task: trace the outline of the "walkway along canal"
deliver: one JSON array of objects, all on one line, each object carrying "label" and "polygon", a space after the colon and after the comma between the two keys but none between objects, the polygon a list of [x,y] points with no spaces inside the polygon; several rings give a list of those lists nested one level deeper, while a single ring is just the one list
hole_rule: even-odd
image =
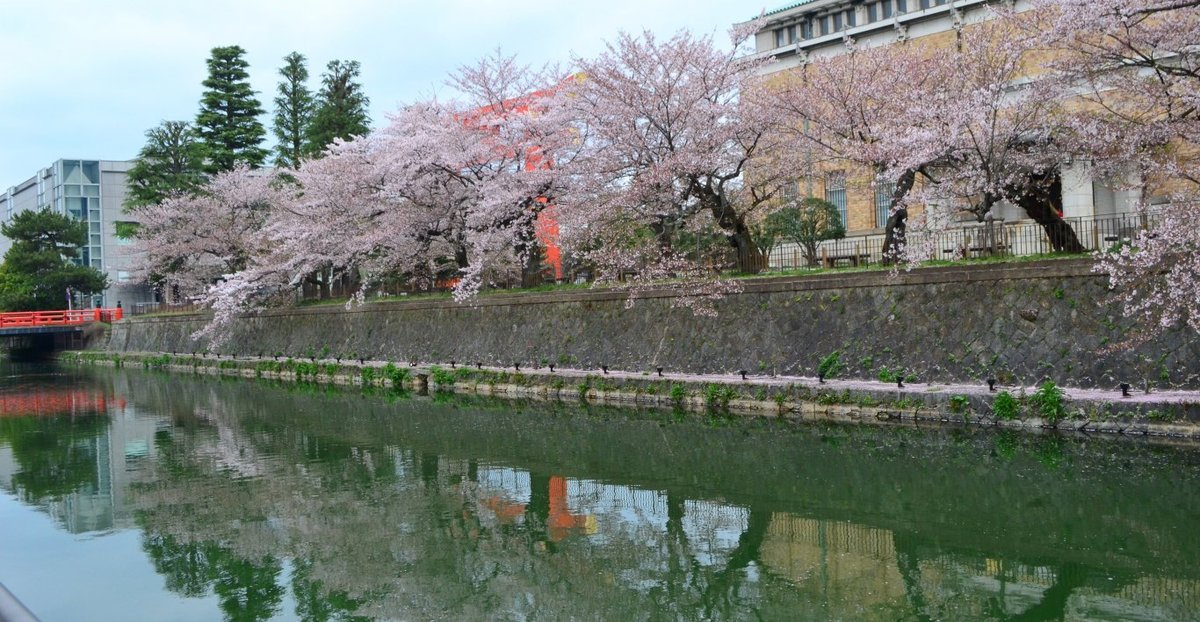
[{"label": "walkway along canal", "polygon": [[631,372],[612,369],[582,370],[549,366],[523,370],[519,364],[505,369],[454,361],[441,364],[412,361],[405,363],[316,359],[298,361],[288,358],[229,357],[159,353],[112,353],[92,352],[64,352],[60,358],[66,363],[167,370],[175,373],[204,374],[410,391],[478,394],[499,397],[665,408],[677,410],[773,417],[803,421],[849,422],[870,424],[925,423],[1036,430],[1049,428],[1090,433],[1200,439],[1200,392],[1176,391],[1145,393],[1060,388],[1051,383],[1030,387],[915,383],[900,379],[895,383],[799,377],[735,375]]}]

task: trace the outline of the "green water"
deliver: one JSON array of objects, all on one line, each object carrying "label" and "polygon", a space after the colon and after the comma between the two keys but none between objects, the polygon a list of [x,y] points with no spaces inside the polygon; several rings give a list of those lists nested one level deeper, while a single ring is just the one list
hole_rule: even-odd
[{"label": "green water", "polygon": [[0,367],[0,581],[44,621],[65,620],[965,620],[1200,620],[1200,450],[1111,439],[1001,434],[986,431],[821,427],[684,415],[451,398],[404,397],[122,370]]}]

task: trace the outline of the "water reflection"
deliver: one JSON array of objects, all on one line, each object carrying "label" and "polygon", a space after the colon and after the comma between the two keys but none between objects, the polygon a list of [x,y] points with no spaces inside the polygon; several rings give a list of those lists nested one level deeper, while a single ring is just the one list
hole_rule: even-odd
[{"label": "water reflection", "polygon": [[0,482],[59,517],[107,490],[109,521],[61,520],[65,529],[140,528],[143,548],[168,590],[186,599],[214,594],[225,620],[302,619],[551,619],[1190,620],[1200,609],[1200,543],[1193,537],[1200,506],[1195,490],[1200,471],[1194,449],[1057,437],[826,428],[673,419],[660,414],[462,401],[392,400],[306,388],[268,388],[250,383],[113,372],[88,380],[105,399],[100,415],[0,417]]}]

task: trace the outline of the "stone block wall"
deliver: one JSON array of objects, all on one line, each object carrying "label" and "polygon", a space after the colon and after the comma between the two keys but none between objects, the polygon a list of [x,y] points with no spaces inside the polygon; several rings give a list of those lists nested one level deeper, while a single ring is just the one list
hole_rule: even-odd
[{"label": "stone block wall", "polygon": [[[378,360],[532,365],[554,363],[563,367],[650,370],[658,366],[677,371],[726,373],[743,368],[752,374],[814,375],[820,360],[836,351],[845,368],[841,376],[872,378],[900,370],[923,381],[972,381],[994,375],[1006,384],[1036,382],[1047,377],[1066,387],[1115,387],[1120,381],[1162,387],[1200,389],[1200,336],[1179,330],[1126,350],[1112,349],[1136,329],[1116,305],[1107,305],[1106,278],[1090,273],[1091,262],[1062,260],[966,267],[928,268],[894,276],[882,271],[745,281],[745,291],[716,302],[717,317],[697,317],[666,291],[644,294],[628,309],[626,292],[606,290],[482,297],[465,305],[446,300],[375,303],[347,310],[339,306],[275,310],[239,320],[221,353],[306,356],[310,353]],[[207,321],[202,315],[129,319],[113,326],[110,350],[188,352],[209,349],[189,337]]]}]

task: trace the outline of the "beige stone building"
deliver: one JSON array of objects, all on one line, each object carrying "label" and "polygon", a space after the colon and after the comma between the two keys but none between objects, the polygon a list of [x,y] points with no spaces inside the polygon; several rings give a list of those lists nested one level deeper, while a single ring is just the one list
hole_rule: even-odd
[{"label": "beige stone building", "polygon": [[[755,55],[772,57],[777,61],[767,66],[770,72],[793,71],[814,59],[846,54],[850,39],[862,48],[906,42],[936,46],[954,45],[958,31],[994,17],[993,6],[999,4],[1021,11],[1030,9],[1028,0],[799,0],[765,12],[754,38]],[[841,257],[863,253],[877,258],[891,205],[892,185],[874,182],[873,174],[850,165],[823,164],[817,167],[823,174],[798,179],[795,195],[823,198],[838,206],[846,223],[847,239],[838,243],[826,242],[822,246]],[[1062,217],[1072,224],[1086,247],[1096,249],[1127,233],[1124,229],[1107,221],[1120,221],[1131,212],[1139,197],[1137,191],[1112,188],[1092,178],[1089,163],[1065,159],[1060,169],[1062,182]],[[1019,207],[1002,204],[996,217],[1012,241],[1011,252],[1019,255],[1045,251],[1037,242],[1042,230]],[[795,249],[781,248],[772,253],[771,262],[774,266],[793,264]],[[948,254],[956,246],[965,248],[971,245],[969,232],[961,242],[943,244]],[[974,221],[963,221],[963,227],[971,227]]]}]

